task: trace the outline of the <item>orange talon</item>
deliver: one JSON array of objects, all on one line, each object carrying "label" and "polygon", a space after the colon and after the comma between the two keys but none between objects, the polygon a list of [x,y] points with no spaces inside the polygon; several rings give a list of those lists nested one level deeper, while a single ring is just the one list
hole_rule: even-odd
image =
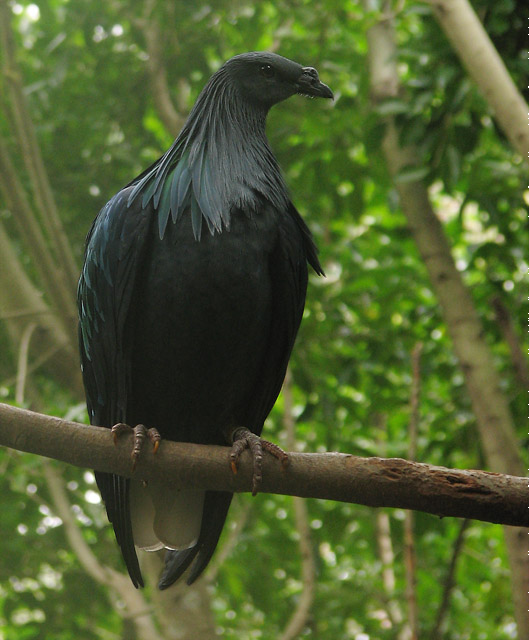
[{"label": "orange talon", "polygon": [[152,444],[154,454],[158,449],[161,439],[159,432],[154,428],[147,429],[143,424],[138,424],[133,428],[124,423],[118,423],[112,427],[111,431],[112,433],[115,446],[121,434],[125,432],[133,432],[134,439],[133,448],[131,453],[132,465],[132,472],[135,471],[138,459],[146,436],[148,437]]},{"label": "orange talon", "polygon": [[252,491],[252,495],[255,496],[262,482],[262,467],[263,451],[267,451],[280,461],[283,469],[288,465],[288,454],[282,450],[279,446],[262,439],[256,434],[243,427],[236,427],[228,432],[227,437],[232,443],[230,458],[230,464],[233,474],[237,474],[237,464],[241,454],[245,449],[249,449],[253,462]]}]

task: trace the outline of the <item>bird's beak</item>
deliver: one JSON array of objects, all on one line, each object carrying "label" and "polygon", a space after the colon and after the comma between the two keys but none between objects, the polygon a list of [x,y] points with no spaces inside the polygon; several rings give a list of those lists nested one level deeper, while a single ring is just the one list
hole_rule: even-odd
[{"label": "bird's beak", "polygon": [[320,81],[317,71],[311,67],[303,67],[301,75],[296,83],[297,93],[303,95],[311,97],[320,97],[333,99],[334,97],[332,90],[326,85]]}]

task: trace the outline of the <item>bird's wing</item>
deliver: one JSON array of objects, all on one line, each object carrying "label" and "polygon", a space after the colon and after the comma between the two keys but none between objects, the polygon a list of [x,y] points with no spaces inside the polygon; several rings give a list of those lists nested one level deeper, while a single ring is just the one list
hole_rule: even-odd
[{"label": "bird's wing", "polygon": [[[126,410],[130,384],[131,336],[132,327],[130,320],[133,315],[135,281],[147,243],[150,222],[152,217],[150,208],[142,209],[140,201],[127,208],[128,189],[124,189],[108,202],[95,219],[87,239],[85,261],[78,288],[79,322],[79,334],[82,368],[91,424],[108,427],[127,420]],[[129,511],[129,480],[112,474],[96,473],[96,479],[134,586],[143,584],[134,546]]]},{"label": "bird's wing", "polygon": [[272,284],[273,298],[272,319],[268,341],[267,355],[264,361],[257,385],[253,393],[256,402],[250,407],[251,413],[247,418],[246,426],[256,433],[260,435],[264,421],[274,405],[283,383],[288,363],[302,318],[305,302],[308,274],[307,261],[317,274],[324,275],[317,256],[317,250],[307,226],[294,206],[290,204],[286,213],[280,218],[278,240],[269,265]]}]

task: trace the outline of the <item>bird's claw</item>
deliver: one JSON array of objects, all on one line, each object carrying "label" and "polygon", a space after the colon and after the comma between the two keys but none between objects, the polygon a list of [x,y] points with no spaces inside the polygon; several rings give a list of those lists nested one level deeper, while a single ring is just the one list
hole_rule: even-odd
[{"label": "bird's claw", "polygon": [[289,459],[287,453],[277,445],[261,438],[246,428],[242,427],[238,427],[230,433],[230,438],[232,445],[230,456],[230,465],[233,473],[237,475],[239,459],[242,453],[245,449],[249,449],[253,460],[252,495],[255,496],[262,481],[262,466],[263,450],[267,451],[279,460],[284,468],[288,465]]},{"label": "bird's claw", "polygon": [[150,440],[153,446],[153,453],[155,454],[158,450],[161,439],[160,433],[154,428],[147,429],[144,424],[139,424],[134,427],[132,427],[124,423],[118,423],[112,427],[111,432],[113,436],[114,444],[117,444],[118,438],[124,433],[128,433],[132,431],[134,435],[134,439],[133,448],[131,453],[132,463],[132,471],[134,472],[141,451],[146,437]]}]

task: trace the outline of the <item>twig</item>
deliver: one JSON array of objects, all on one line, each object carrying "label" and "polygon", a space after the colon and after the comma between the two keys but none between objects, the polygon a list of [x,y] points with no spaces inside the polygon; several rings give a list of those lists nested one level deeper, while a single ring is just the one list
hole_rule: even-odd
[{"label": "twig", "polygon": [[159,116],[167,130],[175,138],[185,122],[185,118],[182,114],[186,109],[185,100],[189,93],[189,85],[185,79],[178,79],[178,109],[174,106],[169,88],[166,69],[163,58],[162,51],[163,42],[159,26],[153,13],[156,5],[156,0],[145,0],[142,19],[135,21],[143,32],[148,58],[146,64],[152,91],[154,103]]},{"label": "twig", "polygon": [[[408,509],[405,514],[404,527],[404,559],[406,578],[406,598],[408,605],[408,617],[412,640],[418,640],[418,616],[416,570],[416,560],[414,530],[414,513]],[[420,373],[420,358],[423,346],[421,342],[417,342],[412,351],[412,380],[410,396],[410,419],[408,431],[409,435],[408,458],[412,460],[416,459],[419,416],[419,403],[421,382]]]},{"label": "twig", "polygon": [[63,483],[57,471],[47,462],[43,467],[43,474],[47,484],[55,513],[59,516],[63,523],[66,536],[71,547],[86,572],[98,583],[108,586],[111,579],[111,574],[113,570],[100,565],[97,559],[84,539],[74,518],[71,511],[71,506],[64,490]]},{"label": "twig", "polygon": [[54,313],[49,309],[36,309],[34,310],[28,309],[24,310],[17,310],[4,312],[0,314],[0,320],[6,320],[18,318],[32,317],[42,315],[50,315]]},{"label": "twig", "polygon": [[[381,577],[387,610],[387,622],[392,626],[402,626],[403,616],[399,603],[395,598],[395,587],[396,583],[394,565],[395,559],[391,534],[391,525],[387,510],[377,509],[375,513],[375,528],[378,553],[382,567]],[[387,414],[376,412],[374,418],[377,426],[376,431],[380,433],[376,443],[376,448],[381,455],[385,455],[387,450]],[[409,629],[405,624],[398,636],[399,640],[409,640]]]},{"label": "twig", "polygon": [[62,479],[58,473],[50,464],[46,463],[43,469],[45,478],[51,498],[54,511],[61,518],[68,543],[86,572],[97,582],[108,588],[107,593],[115,606],[118,596],[124,603],[126,607],[123,611],[116,607],[114,608],[125,618],[131,618],[135,626],[138,638],[142,640],[150,640],[158,636],[150,614],[151,611],[142,593],[134,588],[128,577],[111,568],[101,565],[84,539],[80,529],[72,513],[70,504],[67,497]]},{"label": "twig", "polygon": [[411,354],[412,370],[412,381],[410,393],[410,418],[408,431],[409,437],[408,458],[412,460],[416,459],[417,451],[418,427],[419,423],[420,395],[421,386],[420,369],[420,358],[422,353],[423,345],[421,342],[417,342],[414,347]]},{"label": "twig", "polygon": [[[36,371],[57,353],[63,349],[67,349],[71,344],[66,340],[62,345],[58,344],[49,348],[44,352],[29,365],[27,366],[26,375],[28,375]],[[8,387],[17,382],[18,376],[13,377],[15,378],[8,378],[1,383],[5,386]],[[16,399],[17,403],[23,404]]]},{"label": "twig", "polygon": [[[298,497],[293,497],[293,504],[296,529],[299,535],[299,548],[301,560],[301,577],[302,589],[297,604],[279,640],[292,640],[300,635],[307,622],[314,599],[316,584],[316,571],[311,538],[308,513],[306,502]],[[292,374],[288,368],[283,387],[283,400],[284,404],[283,417],[283,422],[287,435],[287,447],[292,450],[295,446],[295,426],[293,412],[292,383]]]},{"label": "twig", "polygon": [[232,513],[234,525],[230,530],[220,549],[215,554],[205,574],[205,578],[208,583],[213,584],[216,580],[220,569],[235,548],[241,533],[246,525],[253,504],[249,501],[244,504],[241,507],[236,513]]},{"label": "twig", "polygon": [[28,362],[29,346],[33,333],[38,325],[34,322],[28,324],[23,333],[20,344],[17,370],[15,396],[15,401],[19,404],[23,404],[24,400],[24,392],[28,369]]},{"label": "twig", "polygon": [[[62,319],[47,305],[42,296],[42,290],[38,290],[24,269],[1,221],[0,222],[0,271],[2,279],[0,290],[0,307],[4,312],[1,318],[12,341],[19,343],[25,323],[19,321],[20,315],[14,310],[25,311],[35,310],[36,314],[27,316],[29,320],[37,322],[41,328],[38,343],[32,344],[33,362],[28,368],[28,375],[36,365],[42,362],[43,355],[53,358],[46,369],[67,388],[79,397],[84,397],[80,372],[78,351],[74,338],[75,322],[71,322],[70,339],[66,333]],[[16,377],[10,381],[9,385],[15,384]],[[15,311],[12,318],[10,311]]]},{"label": "twig", "polygon": [[391,534],[390,520],[387,512],[383,510],[378,510],[376,514],[376,534],[379,557],[382,565],[382,582],[384,591],[387,597],[387,605],[389,617],[393,625],[398,625],[402,623],[403,618],[399,603],[394,599],[395,593],[394,555]]},{"label": "twig", "polygon": [[490,302],[494,310],[497,323],[510,350],[514,371],[519,385],[525,390],[529,389],[529,368],[527,359],[522,349],[519,336],[517,334],[511,315],[499,296],[495,296]]},{"label": "twig", "polygon": [[461,521],[458,534],[454,544],[450,565],[444,582],[443,593],[441,603],[437,614],[435,623],[430,636],[430,640],[440,640],[442,636],[441,629],[444,621],[448,612],[450,597],[454,586],[457,561],[463,548],[464,536],[467,528],[470,522],[467,518]]}]

